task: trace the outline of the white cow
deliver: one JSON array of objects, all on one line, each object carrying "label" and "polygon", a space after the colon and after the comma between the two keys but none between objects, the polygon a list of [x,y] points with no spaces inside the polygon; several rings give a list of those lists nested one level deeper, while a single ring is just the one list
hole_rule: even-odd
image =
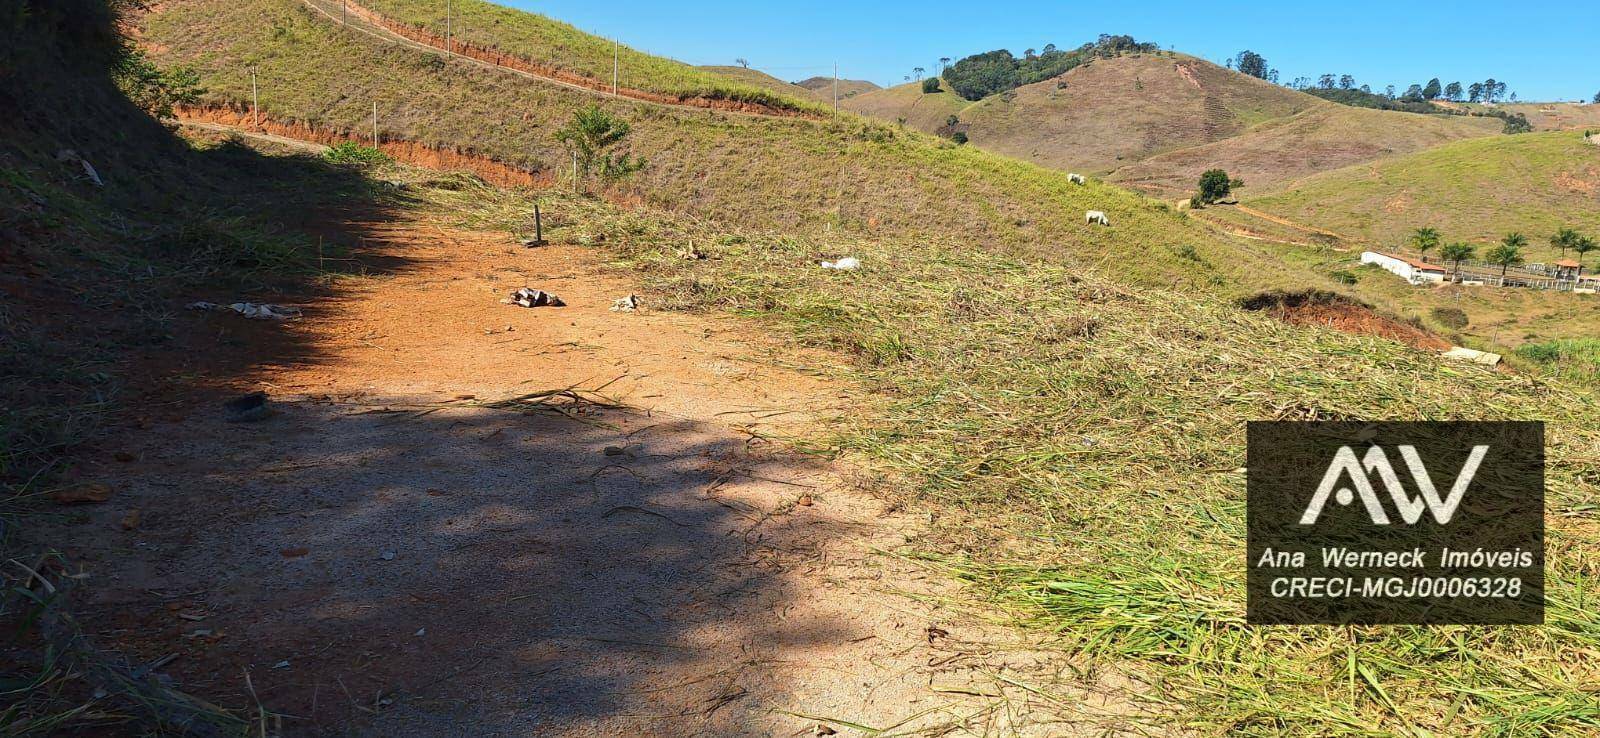
[{"label": "white cow", "polygon": [[1086,214],[1086,224],[1098,224],[1104,226],[1110,226],[1109,220],[1106,214],[1101,211],[1088,211]]},{"label": "white cow", "polygon": [[1080,174],[1074,173],[1069,173],[1069,182],[1080,185],[1086,185],[1086,178]]}]

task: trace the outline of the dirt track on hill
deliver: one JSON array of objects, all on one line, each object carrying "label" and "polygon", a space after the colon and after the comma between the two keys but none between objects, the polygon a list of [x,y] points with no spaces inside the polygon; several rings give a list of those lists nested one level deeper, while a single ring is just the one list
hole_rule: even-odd
[{"label": "dirt track on hill", "polygon": [[[343,282],[332,294],[284,298],[306,312],[303,321],[268,325],[224,314],[187,312],[180,316],[181,349],[160,354],[138,420],[91,453],[82,474],[113,484],[113,500],[41,533],[74,544],[66,553],[92,577],[80,617],[88,633],[139,663],[163,662],[177,687],[244,713],[263,711],[284,735],[795,735],[854,724],[940,734],[952,729],[1027,735],[1104,734],[1129,716],[1128,682],[1093,681],[1081,692],[1044,695],[1020,686],[1056,681],[1066,662],[935,604],[950,584],[892,555],[922,524],[859,488],[849,467],[796,452],[769,437],[804,430],[850,411],[852,390],[770,362],[781,349],[727,322],[703,316],[609,310],[631,287],[580,246],[523,249],[503,233],[461,231],[399,211],[321,213],[310,225],[333,239],[358,239],[369,276]],[[254,389],[268,392],[278,413],[261,423],[227,424],[220,400]],[[568,306],[525,309],[498,300],[522,285],[554,291]]]}]

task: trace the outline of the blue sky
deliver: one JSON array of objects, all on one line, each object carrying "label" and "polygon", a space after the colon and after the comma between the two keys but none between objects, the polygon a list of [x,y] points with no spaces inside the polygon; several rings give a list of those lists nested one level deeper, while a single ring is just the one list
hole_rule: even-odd
[{"label": "blue sky", "polygon": [[941,55],[956,58],[1000,47],[1018,52],[1052,43],[1067,49],[1104,33],[1125,33],[1219,62],[1246,48],[1263,54],[1286,80],[1328,72],[1354,74],[1359,84],[1404,86],[1434,77],[1467,83],[1492,77],[1505,82],[1525,100],[1591,99],[1600,88],[1600,7],[1574,2],[1425,2],[1352,0],[1336,3],[1281,3],[1239,4],[1152,0],[1100,3],[1003,3],[929,1],[916,3],[822,0],[794,3],[711,0],[669,3],[658,0],[492,0],[562,19],[592,33],[618,39],[633,47],[696,64],[732,64],[736,57],[748,58],[753,66],[787,80],[830,74],[836,60],[843,76],[897,84],[918,65],[932,70]]}]

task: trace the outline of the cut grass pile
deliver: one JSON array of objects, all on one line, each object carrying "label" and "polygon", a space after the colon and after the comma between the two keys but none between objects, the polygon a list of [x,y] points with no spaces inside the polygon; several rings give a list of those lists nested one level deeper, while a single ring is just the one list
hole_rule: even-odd
[{"label": "cut grass pile", "polygon": [[[550,18],[478,0],[452,0],[450,31],[457,41],[497,49],[547,66],[608,84],[613,81],[613,60],[617,61],[617,81],[621,87],[679,97],[750,102],[787,110],[822,111],[815,101],[799,92],[790,94],[636,50],[581,31],[571,25]],[[434,0],[359,0],[360,4],[385,17],[428,30],[443,39],[446,34],[445,4]]]},{"label": "cut grass pile", "polygon": [[[780,233],[724,230],[713,223],[643,211],[618,212],[596,201],[546,194],[544,212],[559,223],[554,238],[578,241],[596,234],[650,286],[645,303],[655,308],[731,310],[788,333],[800,345],[829,349],[850,359],[837,374],[868,389],[869,400],[816,445],[837,449],[900,484],[910,503],[936,515],[935,531],[914,552],[932,566],[971,582],[973,593],[1092,665],[1140,675],[1171,718],[1197,730],[1252,735],[1566,735],[1600,730],[1593,685],[1600,676],[1600,614],[1595,599],[1600,530],[1592,484],[1600,473],[1600,443],[1589,398],[1522,377],[1451,363],[1388,341],[1287,326],[1214,297],[1159,289],[1132,290],[1093,270],[960,248],[958,244],[855,239],[822,241]],[[1249,628],[1244,625],[1244,425],[1252,419],[1430,419],[1548,419],[1550,424],[1549,617],[1542,627]],[[511,195],[456,191],[426,194],[470,225],[526,229],[529,204]],[[861,257],[865,268],[849,274],[820,270],[815,261],[845,254]],[[685,261],[681,252],[691,243],[706,259]]]}]

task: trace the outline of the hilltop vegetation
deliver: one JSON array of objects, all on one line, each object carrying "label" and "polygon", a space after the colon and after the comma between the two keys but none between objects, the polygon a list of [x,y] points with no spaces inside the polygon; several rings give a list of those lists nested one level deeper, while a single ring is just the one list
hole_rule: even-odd
[{"label": "hilltop vegetation", "polygon": [[1057,77],[1095,58],[1110,58],[1129,53],[1158,53],[1160,48],[1157,44],[1139,42],[1130,36],[1102,34],[1097,41],[1084,44],[1075,50],[1065,51],[1057,49],[1054,44],[1047,44],[1039,55],[1029,48],[1020,59],[1003,49],[966,57],[945,68],[940,76],[959,95],[966,100],[975,101],[1002,92]]},{"label": "hilltop vegetation", "polygon": [[[833,96],[836,80],[832,77],[815,76],[793,83],[797,86],[804,88],[812,92],[818,99],[831,103]],[[872,82],[863,80],[839,79],[837,83],[838,95],[841,100],[851,98],[861,94],[881,89],[878,85]]]}]

